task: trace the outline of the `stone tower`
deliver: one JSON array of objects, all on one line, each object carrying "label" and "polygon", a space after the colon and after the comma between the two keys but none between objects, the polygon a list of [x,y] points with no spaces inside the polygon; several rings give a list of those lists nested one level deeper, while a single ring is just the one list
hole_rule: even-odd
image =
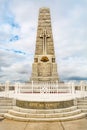
[{"label": "stone tower", "polygon": [[57,71],[57,65],[55,60],[55,56],[54,47],[53,38],[51,24],[50,12],[49,8],[40,8],[39,12],[38,23],[37,33],[36,42],[36,47],[34,59],[34,63],[32,65],[32,73],[31,80],[36,81],[54,81],[54,82],[59,80],[59,79]]}]

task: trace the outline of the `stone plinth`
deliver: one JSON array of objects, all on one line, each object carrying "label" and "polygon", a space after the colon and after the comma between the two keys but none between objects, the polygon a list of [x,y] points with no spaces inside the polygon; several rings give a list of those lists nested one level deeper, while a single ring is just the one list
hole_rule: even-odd
[{"label": "stone plinth", "polygon": [[74,105],[73,100],[63,101],[59,101],[53,102],[55,101],[49,102],[39,102],[41,101],[36,102],[32,101],[28,101],[16,100],[16,106],[24,108],[33,109],[52,109],[65,108],[70,107]]}]

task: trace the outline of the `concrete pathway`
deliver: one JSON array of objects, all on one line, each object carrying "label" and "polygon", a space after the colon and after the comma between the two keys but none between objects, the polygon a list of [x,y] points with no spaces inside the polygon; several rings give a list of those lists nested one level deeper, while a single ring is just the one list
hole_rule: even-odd
[{"label": "concrete pathway", "polygon": [[0,130],[87,130],[87,119],[85,118],[83,119],[73,121],[63,122],[20,122],[11,120],[3,119],[5,120],[0,120]]}]

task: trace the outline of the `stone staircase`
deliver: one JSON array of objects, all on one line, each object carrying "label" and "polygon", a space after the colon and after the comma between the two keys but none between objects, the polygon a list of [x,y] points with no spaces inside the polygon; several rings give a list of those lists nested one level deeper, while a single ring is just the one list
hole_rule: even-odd
[{"label": "stone staircase", "polygon": [[87,97],[83,98],[77,99],[77,105],[78,109],[81,109],[81,111],[87,113]]},{"label": "stone staircase", "polygon": [[81,109],[77,109],[77,108],[78,107],[74,106],[68,108],[58,109],[26,109],[18,107],[14,106],[16,107],[13,107],[13,110],[9,110],[8,113],[4,114],[4,116],[5,118],[19,121],[68,121],[78,119],[83,118],[87,115],[86,114],[81,112]]},{"label": "stone staircase", "polygon": [[9,112],[7,111],[13,108],[13,100],[9,98],[0,97],[0,117],[4,115],[4,113],[5,113]]}]

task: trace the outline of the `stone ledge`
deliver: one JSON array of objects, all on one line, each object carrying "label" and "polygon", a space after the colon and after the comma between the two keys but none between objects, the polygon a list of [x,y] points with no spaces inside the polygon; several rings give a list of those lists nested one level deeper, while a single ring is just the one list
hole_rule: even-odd
[{"label": "stone ledge", "polygon": [[33,122],[37,121],[35,122],[40,121],[40,122],[43,121],[47,121],[45,122],[49,121],[47,122],[52,121],[52,122],[55,121],[68,121],[80,119],[85,117],[87,115],[84,113],[80,113],[80,114],[68,117],[56,118],[32,118],[22,117],[14,116],[10,114],[7,113],[3,116],[6,118],[11,120],[22,121],[35,121]]}]

